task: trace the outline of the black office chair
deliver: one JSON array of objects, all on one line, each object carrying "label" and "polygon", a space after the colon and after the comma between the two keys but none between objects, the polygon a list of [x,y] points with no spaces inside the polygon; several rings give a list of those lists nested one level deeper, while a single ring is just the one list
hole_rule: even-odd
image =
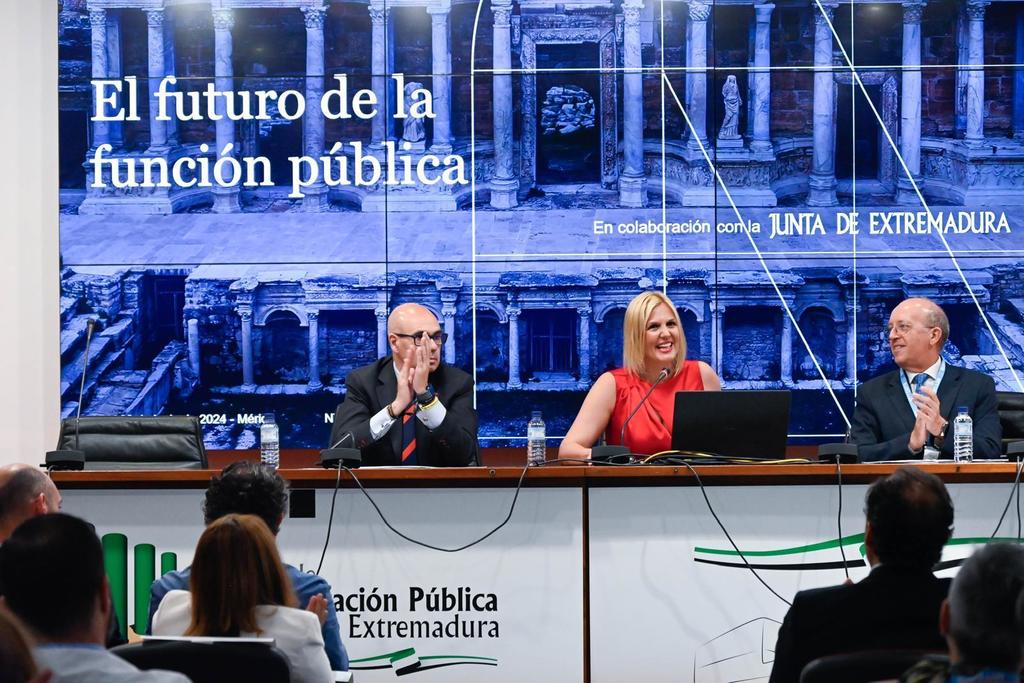
[{"label": "black office chair", "polygon": [[235,642],[230,639],[219,639],[215,642],[171,641],[149,640],[113,648],[111,652],[143,670],[157,669],[174,671],[184,674],[194,683],[222,683],[226,681],[261,683],[290,683],[290,665],[286,655],[278,649],[266,643],[250,642]]},{"label": "black office chair", "polygon": [[1003,450],[1004,454],[1008,444],[1015,441],[1024,440],[1024,393],[997,391],[997,396],[999,417],[1002,430]]},{"label": "black office chair", "polygon": [[85,452],[85,469],[206,469],[208,464],[199,423],[196,417],[160,416],[145,417],[139,416],[112,417],[100,416],[82,417],[78,426],[74,418],[68,418],[62,422],[57,449],[78,449]]},{"label": "black office chair", "polygon": [[875,681],[898,679],[907,670],[926,657],[933,660],[945,656],[933,652],[917,650],[874,650],[830,655],[816,659],[807,664],[801,672],[800,683],[869,683]]}]

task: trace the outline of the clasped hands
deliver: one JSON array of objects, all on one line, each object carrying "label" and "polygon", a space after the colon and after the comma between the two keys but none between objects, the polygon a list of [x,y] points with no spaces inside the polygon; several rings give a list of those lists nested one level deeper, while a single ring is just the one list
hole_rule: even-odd
[{"label": "clasped hands", "polygon": [[416,396],[426,391],[430,369],[430,363],[429,352],[426,345],[421,346],[413,346],[404,356],[402,369],[398,374],[397,390],[395,399],[391,404],[391,414],[395,416],[400,415],[412,403]]},{"label": "clasped hands", "polygon": [[908,446],[910,450],[916,452],[921,450],[924,446],[928,435],[937,436],[942,434],[947,422],[942,416],[940,402],[934,390],[925,386],[913,394],[911,399],[918,410],[914,426],[910,436]]}]

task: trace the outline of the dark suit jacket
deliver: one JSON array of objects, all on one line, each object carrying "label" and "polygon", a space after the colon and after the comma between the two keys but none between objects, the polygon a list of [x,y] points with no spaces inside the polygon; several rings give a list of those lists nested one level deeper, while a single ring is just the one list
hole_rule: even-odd
[{"label": "dark suit jacket", "polygon": [[[858,445],[860,461],[904,460],[913,457],[907,447],[915,419],[900,380],[900,369],[870,380],[859,389],[851,430],[852,441]],[[974,458],[995,458],[1001,456],[1001,428],[998,415],[994,381],[988,376],[978,372],[952,366],[947,363],[944,376],[937,392],[943,416],[950,422],[941,451],[943,457],[953,458],[953,421],[959,406],[967,406],[973,421]]]},{"label": "dark suit jacket", "polygon": [[[397,419],[388,431],[376,442],[371,439],[369,419],[394,400],[397,390],[397,379],[393,365],[393,358],[389,356],[353,371],[346,378],[347,393],[343,402],[337,409],[331,434],[331,444],[335,444],[348,432],[353,433],[355,446],[361,448],[364,465],[400,465],[402,421]],[[471,376],[459,369],[442,363],[428,378],[446,410],[446,416],[440,425],[431,431],[416,418],[417,458],[419,465],[436,466],[462,466],[475,464],[477,448],[477,416],[473,406],[473,382]],[[341,446],[351,446],[347,439]]]},{"label": "dark suit jacket", "polygon": [[798,683],[802,669],[811,661],[826,655],[875,649],[913,649],[945,651],[946,644],[939,631],[939,615],[941,604],[948,592],[950,579],[937,579],[931,572],[879,565],[862,581],[854,584],[802,591],[797,594],[779,631],[770,683]]}]

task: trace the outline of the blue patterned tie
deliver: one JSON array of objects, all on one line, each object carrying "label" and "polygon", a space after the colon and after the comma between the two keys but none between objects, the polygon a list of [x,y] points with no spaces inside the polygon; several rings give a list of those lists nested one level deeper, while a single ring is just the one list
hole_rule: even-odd
[{"label": "blue patterned tie", "polygon": [[920,393],[923,386],[931,377],[926,373],[921,373],[914,377],[913,381],[914,389],[914,393]]}]

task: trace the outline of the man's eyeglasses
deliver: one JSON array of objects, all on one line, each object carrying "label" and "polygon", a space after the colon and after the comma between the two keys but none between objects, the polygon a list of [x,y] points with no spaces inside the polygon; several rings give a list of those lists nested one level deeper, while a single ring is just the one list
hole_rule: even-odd
[{"label": "man's eyeglasses", "polygon": [[[915,327],[913,324],[902,322],[888,327],[888,332],[891,336],[894,332],[902,336],[904,336],[910,333]],[[934,327],[922,326],[926,330],[930,330]]]},{"label": "man's eyeglasses", "polygon": [[412,339],[415,346],[422,346],[425,338],[431,339],[435,345],[441,346],[445,343],[448,337],[448,333],[442,332],[437,332],[429,336],[426,332],[419,332],[421,333],[412,334],[394,333],[396,337],[407,338]]}]

